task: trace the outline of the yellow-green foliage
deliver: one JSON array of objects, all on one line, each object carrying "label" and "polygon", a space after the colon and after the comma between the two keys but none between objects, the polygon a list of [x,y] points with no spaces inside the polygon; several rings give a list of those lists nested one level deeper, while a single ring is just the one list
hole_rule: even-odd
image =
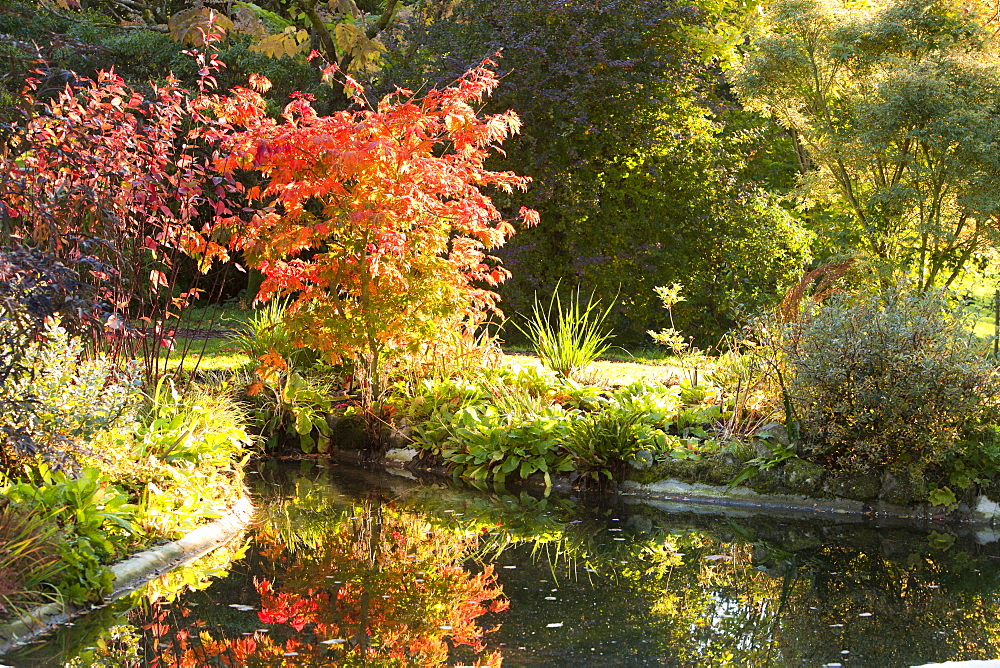
[{"label": "yellow-green foliage", "polygon": [[789,389],[806,444],[803,455],[837,467],[880,470],[908,468],[919,471],[946,462],[966,447],[962,440],[980,424],[996,423],[1000,375],[994,362],[985,356],[985,346],[968,331],[967,322],[951,309],[943,293],[917,291],[904,286],[885,291],[835,296],[806,316],[801,324],[792,324],[784,346],[793,374]]},{"label": "yellow-green foliage", "polygon": [[182,396],[167,382],[161,382],[137,423],[123,427],[110,435],[110,470],[140,496],[138,525],[149,535],[173,537],[183,534],[209,518],[220,517],[243,492],[242,471],[252,442],[244,427],[247,417],[244,408],[227,395],[194,388]]},{"label": "yellow-green foliage", "polygon": [[23,361],[32,372],[10,377],[0,391],[0,398],[17,409],[4,411],[0,424],[8,434],[18,434],[20,444],[7,452],[7,469],[0,471],[0,495],[18,507],[54,522],[53,549],[59,554],[59,569],[44,581],[72,603],[95,600],[109,591],[113,578],[107,566],[150,540],[176,537],[221,514],[243,493],[242,470],[251,441],[243,427],[247,420],[244,409],[226,394],[192,386],[184,395],[164,380],[148,398],[130,366],[123,371],[112,360],[100,355],[87,356],[81,343],[56,324],[48,324],[43,338],[25,348]]}]

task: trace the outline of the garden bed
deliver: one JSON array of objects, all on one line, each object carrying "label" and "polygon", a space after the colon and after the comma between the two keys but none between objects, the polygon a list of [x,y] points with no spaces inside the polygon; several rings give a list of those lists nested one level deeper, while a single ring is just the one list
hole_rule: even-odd
[{"label": "garden bed", "polygon": [[[193,530],[178,540],[139,552],[111,567],[114,578],[112,590],[100,605],[105,604],[130,592],[156,577],[160,576],[203,556],[230,542],[245,528],[252,518],[254,509],[250,499],[244,496],[235,503],[227,515]],[[29,610],[14,620],[0,627],[0,656],[32,639],[93,609],[94,605],[76,605],[54,602]]]}]

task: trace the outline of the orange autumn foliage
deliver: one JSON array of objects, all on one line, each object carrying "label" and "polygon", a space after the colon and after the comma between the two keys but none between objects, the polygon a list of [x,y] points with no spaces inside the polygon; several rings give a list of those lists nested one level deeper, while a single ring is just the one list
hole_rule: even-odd
[{"label": "orange autumn foliage", "polygon": [[[264,301],[275,295],[294,294],[290,326],[301,342],[323,353],[331,363],[354,362],[371,380],[378,376],[379,362],[388,352],[414,349],[437,338],[444,329],[474,326],[497,309],[498,297],[491,289],[509,276],[489,251],[502,245],[514,232],[513,223],[501,214],[486,191],[492,188],[507,192],[527,187],[529,178],[486,169],[483,162],[521,125],[514,112],[480,117],[473,108],[499,84],[487,61],[444,89],[430,91],[417,100],[409,91],[397,90],[373,107],[358,95],[355,100],[363,109],[320,117],[312,106],[310,96],[299,93],[285,109],[280,123],[264,116],[252,90],[236,89],[219,113],[247,129],[225,141],[227,157],[217,165],[225,171],[254,170],[267,180],[248,194],[259,206],[251,221],[240,221],[234,232],[233,246],[243,251],[249,264],[266,274],[258,298]],[[536,212],[522,208],[519,218],[529,225],[538,221]],[[361,90],[348,79],[348,89]]]}]

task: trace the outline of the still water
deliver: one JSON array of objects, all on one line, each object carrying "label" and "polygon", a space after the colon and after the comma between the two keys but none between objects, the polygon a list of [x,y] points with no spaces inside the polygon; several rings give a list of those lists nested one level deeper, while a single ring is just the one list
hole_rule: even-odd
[{"label": "still water", "polygon": [[317,462],[268,463],[249,477],[259,516],[242,540],[1,660],[11,666],[345,666],[494,665],[519,666],[909,666],[933,661],[1000,658],[1000,545],[993,534],[938,527],[877,526],[872,523],[839,524],[791,517],[693,513],[690,508],[611,496],[589,499],[531,491],[479,491],[437,480],[426,482]]}]

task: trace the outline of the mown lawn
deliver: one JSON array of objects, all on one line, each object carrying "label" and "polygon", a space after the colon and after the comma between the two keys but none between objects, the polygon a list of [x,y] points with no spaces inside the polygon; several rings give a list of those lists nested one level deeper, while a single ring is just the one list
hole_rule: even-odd
[{"label": "mown lawn", "polygon": [[961,279],[954,284],[954,292],[957,296],[965,301],[973,320],[973,330],[976,336],[986,339],[995,336],[995,298],[996,290],[1000,288],[1000,272],[990,270],[986,272],[969,272]]},{"label": "mown lawn", "polygon": [[[625,384],[640,379],[669,380],[689,377],[693,371],[678,366],[675,359],[666,349],[646,348],[630,351],[614,346],[589,370],[596,378],[614,384]],[[963,280],[956,288],[956,293],[967,298],[969,307],[974,319],[974,334],[984,339],[994,336],[994,294],[1000,283],[989,277],[976,276]],[[229,331],[238,328],[253,311],[242,307],[235,302],[217,306],[195,306],[186,310],[179,325],[183,328]],[[205,371],[223,371],[236,369],[249,363],[249,357],[235,350],[225,337],[190,341],[185,365],[188,369],[205,347],[199,369]],[[540,361],[524,347],[505,346],[503,361],[507,365],[522,364],[540,365]],[[180,352],[185,339],[179,339],[168,363],[168,368],[176,368],[180,361]]]},{"label": "mown lawn", "polygon": [[184,369],[191,369],[201,355],[197,368],[201,371],[233,371],[249,363],[250,357],[235,350],[227,338],[223,338],[199,339],[188,341],[182,338],[178,338],[175,347],[167,361],[167,369],[175,369],[180,365],[185,344],[188,346],[184,361]]}]

